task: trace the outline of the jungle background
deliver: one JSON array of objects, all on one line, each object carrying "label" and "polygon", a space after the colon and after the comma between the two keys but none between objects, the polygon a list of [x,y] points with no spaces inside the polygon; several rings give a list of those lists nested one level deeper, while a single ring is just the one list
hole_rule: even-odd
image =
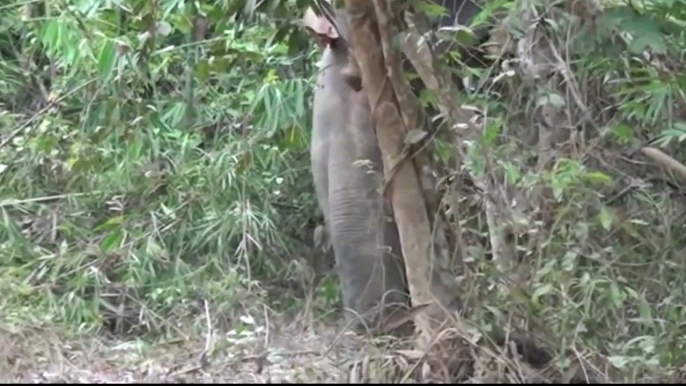
[{"label": "jungle background", "polygon": [[[0,380],[18,382],[262,382],[405,381],[430,379],[423,355],[408,342],[347,333],[340,317],[339,289],[314,195],[308,154],[312,91],[321,51],[299,23],[310,1],[154,0],[6,0],[0,10]],[[465,349],[453,353],[466,363],[461,381],[568,381],[580,377],[596,382],[681,381],[686,367],[686,200],[683,141],[686,136],[686,2],[679,0],[609,1],[489,0],[476,25],[497,14],[488,65],[464,67],[452,53],[445,55],[466,86],[453,99],[464,110],[479,113],[472,123],[443,127],[429,148],[437,167],[441,215],[457,248],[447,269],[470,311],[464,318]],[[528,367],[507,347],[496,347],[483,339],[496,326],[531,332],[552,358],[543,370]],[[470,34],[459,29],[443,35],[458,42]],[[438,102],[427,92],[418,99],[427,107]],[[509,280],[517,283],[504,292],[500,283]]]}]

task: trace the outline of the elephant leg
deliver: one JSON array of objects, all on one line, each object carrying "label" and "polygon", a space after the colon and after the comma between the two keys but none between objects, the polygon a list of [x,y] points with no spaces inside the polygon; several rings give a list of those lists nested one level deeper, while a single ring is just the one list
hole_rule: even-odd
[{"label": "elephant leg", "polygon": [[331,179],[329,199],[330,207],[330,229],[333,247],[343,292],[343,298],[345,306],[360,314],[365,314],[379,304],[406,303],[407,299],[404,272],[397,244],[398,238],[394,223],[388,222],[383,212],[383,204],[376,190],[377,177],[361,169],[354,169],[347,165],[338,164],[333,167],[338,171],[337,177]]},{"label": "elephant leg", "polygon": [[406,304],[408,300],[407,289],[397,227],[390,217],[380,191],[382,184],[381,159],[366,97],[363,93],[350,93],[350,121],[345,130],[338,131],[331,136],[329,167],[329,226],[340,279],[343,287],[343,297],[345,306],[360,314],[365,314],[380,303],[384,305],[395,303]]}]

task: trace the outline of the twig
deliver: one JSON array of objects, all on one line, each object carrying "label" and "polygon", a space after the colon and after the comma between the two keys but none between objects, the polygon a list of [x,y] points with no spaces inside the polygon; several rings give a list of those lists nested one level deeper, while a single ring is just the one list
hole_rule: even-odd
[{"label": "twig", "polygon": [[351,320],[347,322],[343,329],[337,335],[334,340],[325,351],[321,355],[322,358],[326,357],[333,349],[339,342],[340,340],[344,334],[352,324],[354,320],[351,319]]},{"label": "twig", "polygon": [[97,194],[101,193],[98,191],[92,191],[94,192],[83,193],[63,194],[32,198],[24,199],[8,199],[0,202],[0,208],[4,208],[6,206],[25,204],[49,201],[54,201],[65,198],[70,198]]},{"label": "twig", "polygon": [[200,368],[204,370],[209,365],[209,361],[208,357],[211,349],[212,333],[212,326],[208,303],[207,299],[205,299],[204,304],[207,328],[205,349],[204,349],[199,356],[199,360]]},{"label": "twig", "polygon": [[652,147],[644,147],[640,149],[642,153],[652,159],[659,164],[672,170],[681,176],[686,181],[686,168],[683,164],[666,154],[660,150]]}]

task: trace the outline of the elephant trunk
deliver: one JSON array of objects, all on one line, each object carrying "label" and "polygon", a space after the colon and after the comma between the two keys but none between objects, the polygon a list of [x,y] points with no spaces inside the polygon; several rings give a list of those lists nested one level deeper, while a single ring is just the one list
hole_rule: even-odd
[{"label": "elephant trunk", "polygon": [[386,221],[383,211],[383,203],[375,189],[369,189],[369,183],[366,190],[356,187],[345,187],[332,192],[330,204],[331,216],[330,226],[332,234],[337,235],[332,242],[342,286],[345,306],[359,313],[367,312],[381,300],[383,304],[407,302],[407,298],[403,267],[398,248],[394,243],[393,236],[397,237],[394,223]]}]

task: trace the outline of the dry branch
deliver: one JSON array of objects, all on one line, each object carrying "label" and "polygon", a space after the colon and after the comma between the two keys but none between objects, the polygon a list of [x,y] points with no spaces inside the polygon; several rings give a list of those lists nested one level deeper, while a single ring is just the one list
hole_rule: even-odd
[{"label": "dry branch", "polygon": [[686,180],[686,167],[681,163],[658,149],[650,147],[645,147],[640,150],[643,154],[649,157],[657,163],[677,173],[682,179]]},{"label": "dry branch", "polygon": [[403,41],[402,46],[403,51],[410,61],[425,85],[430,90],[436,93],[438,100],[438,105],[441,112],[450,122],[457,124],[458,122],[468,127],[472,132],[477,130],[473,123],[475,114],[471,111],[462,109],[454,103],[452,96],[456,89],[457,89],[450,78],[443,75],[434,68],[432,55],[429,47],[427,43],[421,36],[414,26],[410,25]]}]

